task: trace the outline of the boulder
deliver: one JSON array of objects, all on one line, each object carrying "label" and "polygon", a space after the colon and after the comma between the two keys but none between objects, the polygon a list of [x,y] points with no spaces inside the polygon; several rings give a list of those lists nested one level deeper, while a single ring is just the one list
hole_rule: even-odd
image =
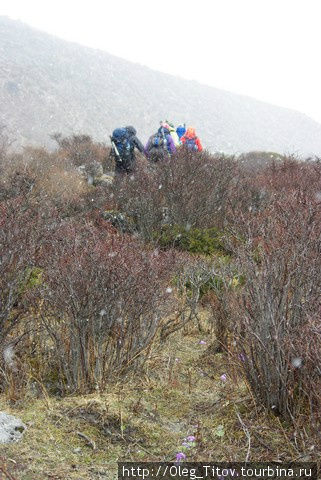
[{"label": "boulder", "polygon": [[85,168],[85,170],[88,176],[95,178],[97,177],[101,177],[103,174],[103,167],[101,163],[95,161],[95,162],[88,163]]},{"label": "boulder", "polygon": [[27,427],[23,424],[21,420],[11,415],[7,414],[3,412],[0,412],[0,444],[3,443],[17,442],[21,439],[23,434]]},{"label": "boulder", "polygon": [[91,162],[91,163],[77,167],[77,171],[82,175],[89,185],[99,186],[103,186],[112,185],[114,177],[114,172],[109,172],[103,173],[103,165],[98,162]]},{"label": "boulder", "polygon": [[105,174],[102,175],[93,179],[93,184],[96,186],[104,186],[111,185],[113,182],[113,178],[115,178],[111,175]]}]

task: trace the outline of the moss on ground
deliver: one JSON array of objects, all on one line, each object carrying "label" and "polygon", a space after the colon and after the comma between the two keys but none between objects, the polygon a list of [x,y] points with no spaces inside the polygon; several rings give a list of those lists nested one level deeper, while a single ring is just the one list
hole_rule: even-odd
[{"label": "moss on ground", "polygon": [[180,250],[195,254],[210,256],[216,255],[230,257],[231,252],[227,250],[222,239],[223,233],[214,227],[201,229],[192,227],[187,228],[183,226],[174,224],[176,225],[164,225],[160,231],[154,232],[154,240],[156,240],[159,246],[163,248],[170,248],[174,247]]},{"label": "moss on ground", "polygon": [[[11,405],[5,397],[0,397],[1,409],[19,417],[29,426],[21,442],[0,447],[0,456],[6,458],[9,471],[20,480],[66,479],[70,480],[116,478],[117,461],[173,461],[177,452],[183,451],[182,442],[189,434],[197,437],[196,446],[184,450],[189,461],[244,461],[248,450],[247,428],[251,436],[250,460],[283,461],[297,458],[301,453],[290,439],[290,430],[280,423],[279,418],[270,416],[256,406],[245,385],[230,376],[227,365],[222,354],[211,357],[205,352],[213,340],[210,335],[201,338],[197,332],[187,335],[179,332],[169,338],[162,348],[155,348],[147,365],[145,375],[138,377],[127,377],[124,381],[110,386],[107,392],[75,397],[43,399],[30,399],[21,404]],[[223,373],[227,373],[227,381],[223,383],[220,377]]]}]

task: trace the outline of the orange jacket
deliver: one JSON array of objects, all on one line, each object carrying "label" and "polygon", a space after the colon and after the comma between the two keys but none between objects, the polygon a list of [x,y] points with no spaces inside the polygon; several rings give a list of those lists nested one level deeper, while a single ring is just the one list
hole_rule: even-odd
[{"label": "orange jacket", "polygon": [[181,137],[181,140],[182,144],[185,144],[187,140],[191,140],[194,139],[195,144],[199,152],[203,150],[200,140],[196,135],[195,130],[195,128],[189,127],[184,135],[184,136]]}]

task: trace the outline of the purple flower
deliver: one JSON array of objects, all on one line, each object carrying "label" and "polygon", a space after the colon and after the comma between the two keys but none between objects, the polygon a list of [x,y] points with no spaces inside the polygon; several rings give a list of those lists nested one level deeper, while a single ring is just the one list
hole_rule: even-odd
[{"label": "purple flower", "polygon": [[186,459],[186,455],[182,452],[180,452],[176,454],[176,461],[179,462],[182,460]]},{"label": "purple flower", "polygon": [[239,359],[243,362],[245,362],[245,356],[242,352],[240,355],[239,353]]},{"label": "purple flower", "polygon": [[227,378],[227,375],[226,374],[222,374],[220,378],[222,382],[226,382]]},{"label": "purple flower", "polygon": [[191,447],[189,443],[185,441],[182,443],[182,446],[186,448],[190,448]]},{"label": "purple flower", "polygon": [[195,436],[191,435],[190,434],[187,438],[187,441],[190,442],[194,442],[196,440]]},{"label": "purple flower", "polygon": [[199,344],[203,345],[206,344],[206,341],[202,340],[200,340]]}]

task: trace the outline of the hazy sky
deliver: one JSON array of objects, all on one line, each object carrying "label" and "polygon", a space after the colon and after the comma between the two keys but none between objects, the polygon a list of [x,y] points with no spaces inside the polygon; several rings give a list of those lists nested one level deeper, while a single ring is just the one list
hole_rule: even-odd
[{"label": "hazy sky", "polygon": [[297,109],[321,122],[321,85],[320,34],[321,0],[175,0],[164,2],[149,0],[41,0],[0,0],[0,15],[7,15],[65,39],[93,47],[165,72],[175,74],[220,88],[248,95],[275,104]]}]

